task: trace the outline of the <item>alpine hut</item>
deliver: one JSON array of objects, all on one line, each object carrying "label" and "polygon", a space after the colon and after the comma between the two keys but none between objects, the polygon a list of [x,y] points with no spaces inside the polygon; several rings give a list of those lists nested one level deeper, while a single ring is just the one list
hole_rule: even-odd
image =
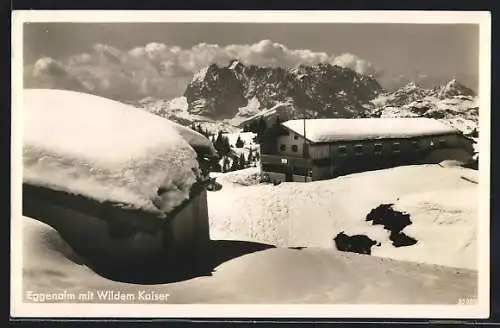
[{"label": "alpine hut", "polygon": [[473,151],[472,142],[457,130],[444,124],[437,120],[426,118],[368,118],[346,119],[297,119],[281,122],[277,116],[274,120],[268,120],[264,130],[259,131],[259,140],[261,151],[261,173],[266,179],[282,181],[309,181],[327,179],[351,173],[386,168],[395,166],[438,162],[446,159],[466,161],[472,157]]},{"label": "alpine hut", "polygon": [[37,219],[52,226],[71,241],[75,250],[87,253],[108,251],[113,243],[102,244],[102,234],[121,242],[119,252],[140,254],[158,250],[167,254],[190,253],[202,249],[210,239],[208,221],[206,186],[209,180],[208,164],[216,154],[210,141],[199,133],[141,109],[105,98],[73,91],[48,89],[25,89],[23,101],[23,215]]}]

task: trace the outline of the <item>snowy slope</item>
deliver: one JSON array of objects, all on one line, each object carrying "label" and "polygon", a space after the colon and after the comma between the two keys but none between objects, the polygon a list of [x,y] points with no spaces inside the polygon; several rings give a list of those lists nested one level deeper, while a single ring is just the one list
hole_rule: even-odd
[{"label": "snowy slope", "polygon": [[[382,243],[380,247],[372,247],[372,255],[427,263],[474,269],[476,265],[477,185],[461,178],[465,176],[472,180],[477,179],[477,171],[456,167],[442,167],[436,165],[402,167],[350,175],[334,179],[309,183],[283,183],[277,186],[267,184],[237,183],[232,182],[253,178],[234,177],[238,174],[250,176],[254,171],[241,171],[225,174],[216,179],[224,186],[220,191],[210,193],[208,197],[212,239],[240,239],[267,243],[280,246],[300,246],[334,248],[332,238],[343,230],[349,235],[364,234]],[[415,246],[395,248],[388,238],[388,232],[380,226],[373,226],[364,219],[371,210],[384,203],[395,203],[395,208],[409,212],[413,223],[402,231],[420,241]],[[449,239],[442,236],[454,236]]]},{"label": "snowy slope", "polygon": [[188,111],[188,104],[185,97],[180,97],[169,100],[156,99],[148,97],[133,105],[139,108],[178,123],[184,126],[190,126],[193,124],[201,125],[202,128],[207,130],[209,133],[216,134],[220,131],[234,132],[239,130],[229,122],[223,121],[219,121],[200,115],[193,114]]},{"label": "snowy slope", "polygon": [[[418,304],[456,304],[461,297],[477,295],[476,251],[477,203],[477,185],[466,180],[477,181],[477,171],[453,167],[443,168],[437,165],[405,167],[355,174],[331,180],[308,183],[284,183],[277,186],[259,184],[257,168],[214,175],[223,186],[221,190],[208,193],[212,243],[203,259],[214,264],[210,275],[190,276],[172,281],[159,258],[152,257],[140,262],[123,262],[127,255],[119,241],[107,237],[105,227],[89,226],[84,222],[65,225],[66,238],[92,238],[94,247],[101,248],[101,261],[113,267],[118,264],[128,266],[131,271],[160,276],[154,285],[135,284],[112,281],[96,274],[86,266],[87,259],[76,254],[53,228],[30,218],[23,217],[23,275],[24,289],[34,291],[89,291],[105,290],[136,294],[141,291],[170,294],[168,303],[210,303],[214,304],[243,303]],[[395,202],[395,208],[409,212],[413,223],[403,231],[418,240],[418,244],[408,247],[394,248],[388,240],[386,231],[365,221],[366,214],[380,203]],[[365,234],[381,242],[381,247],[373,247],[373,256],[336,251],[331,238],[341,230],[349,234]],[[293,250],[287,246],[301,246],[306,248]]]},{"label": "snowy slope", "polygon": [[[168,212],[189,197],[189,191],[196,178],[198,165],[195,152],[191,146],[211,152],[212,147],[209,141],[196,133],[169,121],[136,109],[130,106],[104,98],[71,91],[32,89],[25,91],[23,121],[24,134],[23,157],[24,169],[23,178],[26,183],[86,196],[101,201],[111,201],[153,212]],[[161,195],[157,195],[160,188],[166,190]]]},{"label": "snowy slope", "polygon": [[[263,250],[227,260],[216,267],[211,276],[204,276],[173,283],[161,283],[150,285],[123,283],[109,280],[96,274],[85,265],[85,260],[76,256],[53,228],[30,218],[23,217],[23,278],[24,290],[34,292],[67,292],[110,291],[137,294],[141,292],[169,293],[168,304],[191,303],[235,304],[276,303],[284,304],[301,303],[364,304],[456,304],[460,297],[477,294],[477,274],[471,271],[414,263],[314,248],[299,250],[283,248]],[[216,254],[227,252],[231,242],[222,243]],[[150,271],[158,271],[159,260],[147,264]],[[95,297],[92,302],[106,302]]]}]

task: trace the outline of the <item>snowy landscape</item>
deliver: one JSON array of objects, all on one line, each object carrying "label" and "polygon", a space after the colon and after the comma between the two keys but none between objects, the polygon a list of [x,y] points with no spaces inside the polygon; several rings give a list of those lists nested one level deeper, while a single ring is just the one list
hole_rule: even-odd
[{"label": "snowy landscape", "polygon": [[[251,169],[215,175],[223,189],[209,194],[210,232],[212,241],[221,243],[218,256],[224,257],[230,246],[230,241],[251,242],[241,254],[218,265],[210,276],[203,276],[176,282],[151,285],[128,284],[103,278],[88,268],[83,260],[74,260],[77,256],[53,228],[30,218],[24,217],[24,281],[26,290],[64,289],[69,291],[96,290],[135,291],[144,289],[170,293],[172,303],[362,303],[456,304],[461,295],[475,295],[477,291],[477,193],[477,173],[461,168],[445,168],[437,166],[397,168],[385,171],[350,176],[333,181],[282,184],[278,186],[258,185],[256,170]],[[385,230],[366,221],[366,214],[382,203],[394,203],[395,208],[408,212],[413,223],[403,231],[420,241],[414,246],[397,248],[392,245]],[[365,234],[381,243],[380,247],[374,247],[372,256],[337,251],[331,237],[344,230],[347,234]],[[145,270],[161,270],[159,263],[141,264]],[[401,177],[413,176],[408,183],[400,184]],[[108,259],[123,256],[107,252]],[[103,245],[110,242],[94,240]],[[224,248],[223,241],[228,241],[228,245]],[[457,204],[457,197],[464,200]]]},{"label": "snowy landscape", "polygon": [[[237,45],[221,47],[204,43],[193,47],[191,56],[186,51],[153,42],[124,52],[100,44],[87,54],[74,55],[65,61],[44,57],[26,66],[23,111],[23,184],[84,197],[99,203],[110,203],[121,209],[139,211],[168,220],[176,209],[192,199],[194,186],[203,186],[208,208],[209,242],[192,267],[186,265],[192,258],[184,258],[173,264],[158,254],[142,250],[142,241],[149,248],[149,236],[142,232],[115,239],[104,222],[86,221],[85,216],[62,216],[52,221],[22,214],[22,289],[40,294],[63,290],[69,293],[110,291],[86,302],[105,303],[121,302],[127,293],[150,295],[143,302],[168,294],[168,304],[455,304],[464,299],[474,300],[478,297],[479,243],[479,100],[476,86],[466,86],[453,75],[438,78],[434,84],[417,79],[390,87],[366,61],[356,57],[290,49],[268,39],[249,46]],[[304,119],[319,119],[309,125],[308,137],[314,142],[325,142],[325,131],[334,129],[337,137],[353,140],[362,132],[363,121],[380,118],[401,125],[399,118],[416,118],[398,129],[408,138],[426,129],[446,134],[453,130],[471,142],[474,148],[473,160],[436,161],[432,164],[413,164],[348,174],[320,181],[271,183],[262,179],[259,135],[247,127],[277,116],[290,131],[302,131]],[[196,51],[208,46],[209,59],[201,65],[174,67],[180,62],[198,59]],[[269,48],[288,59],[290,65],[279,65],[270,59],[254,60]],[[175,84],[164,82],[182,68],[182,79],[175,80],[176,94],[162,98],[164,84],[173,89]],[[357,130],[346,128],[341,119],[359,122]],[[136,91],[117,96],[119,88]],[[357,240],[361,248],[341,240]]]},{"label": "snowy landscape", "polygon": [[[384,303],[456,303],[461,294],[475,295],[477,291],[477,218],[478,172],[453,162],[430,165],[417,165],[353,174],[329,180],[306,183],[286,183],[275,185],[261,182],[257,158],[248,155],[259,153],[252,132],[219,133],[232,154],[219,160],[220,171],[209,173],[219,187],[207,193],[212,245],[207,256],[212,272],[182,278],[161,277],[164,268],[157,257],[141,259],[127,258],[123,242],[114,240],[100,230],[74,218],[72,223],[61,221],[52,226],[24,217],[24,283],[27,290],[63,289],[68,291],[91,290],[137,290],[143,288],[172,294],[171,302],[205,302],[209,303],[240,302],[288,302],[311,303],[323,302]],[[195,176],[189,177],[185,161],[178,161],[181,153],[196,168],[189,145],[215,150],[219,147],[215,135],[206,139],[196,129],[208,132],[197,125],[189,129],[159,117],[116,102],[104,103],[98,97],[90,108],[84,94],[55,90],[26,90],[26,125],[30,131],[25,136],[25,178],[27,182],[60,190],[67,190],[93,198],[115,200],[149,212],[156,207],[146,201],[160,185],[165,192],[161,196],[160,210],[167,212],[188,196],[186,187],[192,184]],[[129,279],[125,270],[119,280],[106,278],[94,272],[86,259],[73,251],[71,244],[78,241],[64,239],[57,233],[58,228],[71,238],[92,238],[94,246],[102,250],[100,262],[120,264],[136,273],[136,269],[154,272],[155,287],[139,282],[132,284],[121,281]],[[116,143],[113,138],[103,144],[101,138],[87,139],[84,147],[77,149],[67,147],[73,143],[61,134],[70,134],[77,140],[83,140],[88,131],[83,123],[98,115],[114,116],[119,110],[123,111],[113,125],[94,126],[93,135],[98,136],[115,129],[114,139],[134,136],[133,147],[122,147],[122,152],[105,153]],[[399,232],[415,241],[408,247],[397,246],[386,226],[370,222],[369,214],[382,205],[389,205],[392,211],[409,214],[410,223]],[[334,237],[340,234],[363,236],[374,243],[370,255],[342,252],[335,244]],[[116,164],[130,156],[137,158],[122,168]],[[52,134],[48,140],[41,128],[51,125]],[[84,106],[69,111],[63,101]],[[171,170],[150,174],[165,165],[175,165]],[[245,160],[240,168],[232,166],[241,155]],[[176,155],[176,160],[159,157],[165,152]],[[90,171],[80,162],[84,159],[93,163]],[[151,124],[158,124],[160,135],[151,132]],[[109,174],[94,179],[96,169]],[[138,181],[126,171],[143,175]],[[69,124],[61,126],[58,122],[66,117]],[[34,157],[44,154],[42,162]],[[226,166],[224,158],[232,159]],[[75,114],[83,115],[75,121]],[[281,279],[286,271],[288,279]],[[385,291],[390,284],[392,292]]]}]

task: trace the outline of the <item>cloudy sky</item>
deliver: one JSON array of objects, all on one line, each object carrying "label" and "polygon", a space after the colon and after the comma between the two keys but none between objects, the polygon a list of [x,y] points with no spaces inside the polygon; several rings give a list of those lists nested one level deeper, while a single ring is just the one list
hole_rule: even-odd
[{"label": "cloudy sky", "polygon": [[105,24],[87,23],[30,23],[24,25],[24,79],[26,87],[52,87],[82,90],[120,100],[137,100],[146,96],[169,99],[181,95],[195,72],[211,63],[225,64],[234,57],[247,64],[290,67],[325,62],[351,68],[361,73],[374,75],[385,88],[394,88],[411,80],[429,86],[455,78],[470,88],[477,89],[478,67],[478,27],[474,25],[374,24],[294,24],[288,23],[272,24],[254,23],[113,23]]}]

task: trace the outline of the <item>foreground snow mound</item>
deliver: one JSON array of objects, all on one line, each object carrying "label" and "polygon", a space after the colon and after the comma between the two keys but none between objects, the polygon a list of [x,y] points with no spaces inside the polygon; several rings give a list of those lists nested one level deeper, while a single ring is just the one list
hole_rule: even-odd
[{"label": "foreground snow mound", "polygon": [[[72,251],[55,230],[43,223],[23,217],[23,287],[26,293],[59,292],[73,293],[94,291],[95,297],[91,302],[114,302],[100,299],[96,292],[110,291],[117,293],[150,293],[169,294],[168,304],[185,303],[247,303],[281,303],[378,304],[455,304],[464,295],[472,296],[477,294],[477,274],[472,271],[406,262],[322,249],[269,249],[248,254],[228,260],[217,267],[211,276],[205,276],[169,284],[139,285],[111,281],[93,273]],[[223,246],[219,251],[227,251]]]},{"label": "foreground snow mound", "polygon": [[[189,197],[189,191],[198,173],[197,155],[191,146],[204,148],[210,151],[210,142],[197,133],[172,122],[124,104],[100,97],[71,91],[33,89],[25,90],[23,114],[24,142],[23,148],[24,182],[30,184],[81,195],[101,201],[108,201],[120,203],[139,209],[152,212],[168,212],[180,204]],[[158,195],[160,188],[165,192]]]},{"label": "foreground snow mound", "polygon": [[[96,274],[83,264],[83,259],[78,256],[73,250],[61,237],[57,231],[46,224],[34,219],[22,217],[23,227],[23,287],[27,290],[37,290],[69,287],[74,288],[84,281],[87,284],[106,280]],[[82,290],[86,287],[82,285]]]},{"label": "foreground snow mound", "polygon": [[[381,243],[380,247],[372,247],[372,255],[413,261],[476,269],[476,241],[478,194],[477,184],[473,180],[478,171],[457,167],[442,167],[438,165],[416,165],[348,175],[334,179],[307,183],[283,183],[277,186],[262,184],[236,188],[226,188],[227,183],[234,179],[226,179],[224,174],[216,179],[224,186],[219,192],[209,193],[208,200],[212,239],[239,239],[266,243],[281,246],[299,246],[329,248],[335,247],[332,239],[342,231],[349,235],[363,234]],[[412,223],[402,231],[419,241],[413,246],[395,248],[389,238],[389,233],[380,226],[366,221],[367,214],[381,204],[395,204],[395,208],[409,213]]]}]

